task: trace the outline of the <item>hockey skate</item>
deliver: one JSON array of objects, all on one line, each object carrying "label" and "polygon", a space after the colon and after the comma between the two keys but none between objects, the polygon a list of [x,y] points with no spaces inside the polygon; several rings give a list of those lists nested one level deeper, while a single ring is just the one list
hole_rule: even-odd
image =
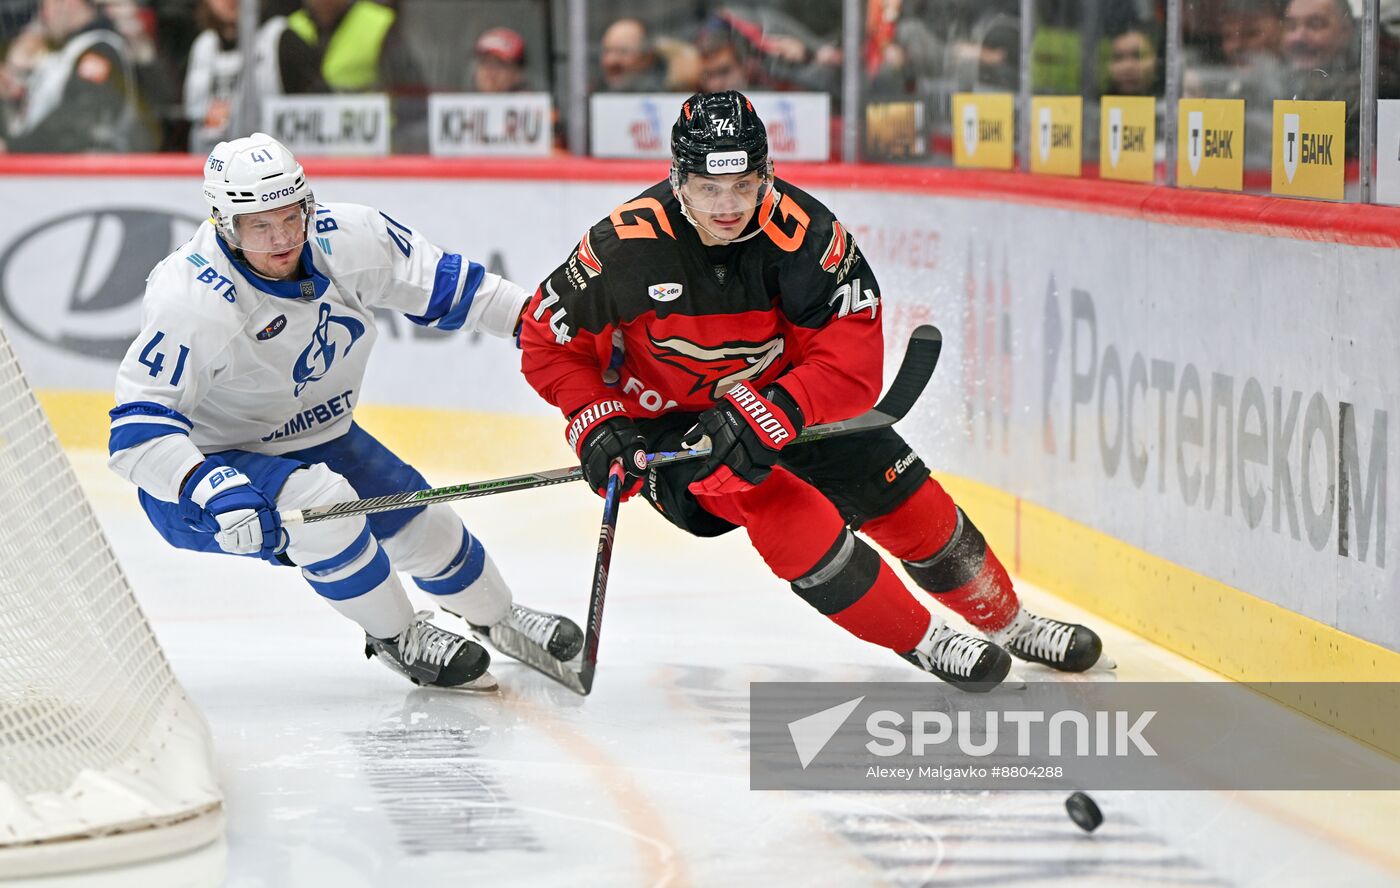
[{"label": "hockey skate", "polygon": [[985,693],[997,686],[1008,676],[1012,662],[1011,657],[997,645],[983,639],[960,633],[935,619],[924,638],[912,651],[899,655],[927,672],[963,691],[975,693]]},{"label": "hockey skate", "polygon": [[1084,672],[1100,661],[1102,643],[1098,635],[1085,626],[1060,621],[1036,615],[1022,608],[1007,628],[990,634],[991,639],[1017,657],[1065,672]]},{"label": "hockey skate", "polygon": [[584,638],[579,626],[565,616],[535,610],[518,604],[512,604],[506,617],[491,627],[472,625],[477,635],[488,640],[499,650],[530,665],[537,665],[526,649],[527,645],[562,662],[573,659],[582,649]]},{"label": "hockey skate", "polygon": [[498,687],[495,678],[487,671],[490,661],[489,653],[475,642],[433,625],[430,621],[432,611],[420,611],[406,630],[395,638],[379,639],[366,635],[365,657],[379,656],[387,666],[406,677],[415,684],[463,690],[488,691]]}]

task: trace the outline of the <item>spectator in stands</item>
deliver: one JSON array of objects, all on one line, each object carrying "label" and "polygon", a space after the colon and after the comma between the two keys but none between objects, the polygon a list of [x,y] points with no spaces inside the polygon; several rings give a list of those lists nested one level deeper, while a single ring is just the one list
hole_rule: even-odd
[{"label": "spectator in stands", "polygon": [[18,27],[11,39],[6,41],[4,58],[0,65],[0,137],[8,130],[7,121],[17,116],[22,109],[26,83],[32,72],[49,53],[42,27],[36,19],[31,19]]},{"label": "spectator in stands", "polygon": [[707,24],[701,31],[697,40],[697,46],[700,62],[700,90],[707,93],[731,90],[745,91],[756,81],[759,72],[755,60],[746,43],[742,42],[728,27]]},{"label": "spectator in stands", "polygon": [[1276,58],[1279,52],[1283,30],[1282,9],[1279,0],[1228,0],[1221,11],[1219,44],[1226,63],[1236,68],[1244,69],[1256,64],[1262,58]]},{"label": "spectator in stands", "polygon": [[[238,44],[239,0],[202,0],[197,15],[204,27],[192,45],[183,88],[184,112],[192,124],[188,150],[198,154],[208,153],[217,142],[239,136],[232,128],[239,120],[243,57]],[[255,91],[260,98],[288,93],[326,92],[326,88],[319,72],[319,57],[305,42],[287,29],[285,17],[275,16],[260,26],[255,39]],[[244,129],[257,126],[257,120],[241,119]]]},{"label": "spectator in stands", "polygon": [[1220,48],[1225,64],[1214,71],[1188,71],[1187,92],[1217,98],[1243,99],[1245,103],[1246,165],[1251,168],[1267,169],[1272,162],[1272,145],[1269,139],[1261,139],[1257,135],[1272,131],[1272,101],[1289,96],[1285,66],[1279,52],[1283,30],[1283,0],[1227,0],[1220,11]]},{"label": "spectator in stands", "polygon": [[427,145],[427,84],[416,59],[402,33],[395,10],[373,0],[303,0],[303,6],[288,17],[287,28],[318,53],[322,79],[330,91],[338,93],[386,92],[391,98],[394,120],[393,142],[395,152],[425,152]]},{"label": "spectator in stands", "polygon": [[605,30],[601,44],[600,64],[602,77],[601,92],[658,92],[664,90],[665,74],[655,52],[649,28],[642,20],[635,18],[623,18],[615,21]]},{"label": "spectator in stands", "polygon": [[0,50],[5,49],[12,40],[22,33],[34,17],[38,6],[38,0],[0,0]]},{"label": "spectator in stands", "polygon": [[1012,91],[1019,89],[1020,75],[1020,18],[1003,11],[989,13],[978,19],[973,28],[973,33],[981,36],[977,46],[975,87]]},{"label": "spectator in stands", "polygon": [[396,11],[388,6],[369,0],[304,0],[303,7],[288,17],[288,28],[320,54],[320,72],[325,83],[331,91],[340,93],[422,91],[425,83],[416,60],[398,26]]},{"label": "spectator in stands", "polygon": [[1134,23],[1110,37],[1110,51],[1106,94],[1126,96],[1156,96],[1161,94],[1162,74],[1160,43],[1155,27],[1142,23]]},{"label": "spectator in stands", "polygon": [[183,106],[185,114],[192,124],[188,148],[193,154],[206,153],[218,142],[227,138],[238,112],[235,108],[239,98],[243,61],[238,44],[239,0],[202,0],[195,12],[202,28],[191,47],[183,88]]},{"label": "spectator in stands", "polygon": [[129,59],[134,69],[136,89],[144,108],[158,132],[166,117],[183,114],[180,105],[180,80],[164,68],[164,60],[158,56],[156,22],[150,8],[151,0],[96,0],[96,9],[113,24],[113,28],[126,41]]},{"label": "spectator in stands", "polygon": [[1281,46],[1283,57],[1294,72],[1309,75],[1316,73],[1331,81],[1336,75],[1357,68],[1358,57],[1354,50],[1355,23],[1347,0],[1290,0],[1284,14]]},{"label": "spectator in stands", "polygon": [[189,149],[192,125],[184,105],[183,90],[192,47],[196,38],[208,25],[208,20],[198,13],[199,0],[139,0],[138,19],[149,31],[152,54],[148,63],[137,62],[137,75],[141,93],[159,123],[160,135],[158,150],[184,152]]},{"label": "spectator in stands", "polygon": [[11,83],[9,91],[18,105],[9,118],[0,149],[21,152],[144,151],[155,147],[154,133],[139,96],[128,44],[91,0],[41,0],[37,22],[51,51],[34,65],[21,84]]},{"label": "spectator in stands", "polygon": [[113,29],[127,41],[129,58],[139,67],[152,64],[155,57],[156,35],[151,20],[146,13],[146,4],[140,0],[96,0],[97,11],[112,23]]},{"label": "spectator in stands", "polygon": [[702,28],[698,41],[701,58],[701,84],[723,82],[727,77],[744,79],[743,85],[726,85],[723,89],[743,89],[747,86],[761,89],[825,91],[836,95],[840,74],[841,52],[835,45],[809,46],[810,35],[802,36],[788,31],[806,30],[794,21],[771,14],[761,17],[758,10],[725,7],[710,17]]},{"label": "spectator in stands", "polygon": [[1289,91],[1296,100],[1345,101],[1347,105],[1346,126],[1346,155],[1351,158],[1357,154],[1359,135],[1360,82],[1359,45],[1355,39],[1357,29],[1347,0],[1289,0],[1284,14],[1281,52],[1290,74]]},{"label": "spectator in stands", "polygon": [[272,81],[269,86],[277,94],[292,95],[325,93],[331,90],[321,74],[322,55],[290,27],[290,18],[279,14],[269,17],[258,30],[259,45],[270,48],[275,55],[275,64],[271,62],[265,70]]},{"label": "spectator in stands", "polygon": [[483,32],[475,43],[472,77],[474,91],[484,93],[504,93],[521,91],[527,88],[525,81],[525,42],[518,32],[506,27],[496,27]]}]

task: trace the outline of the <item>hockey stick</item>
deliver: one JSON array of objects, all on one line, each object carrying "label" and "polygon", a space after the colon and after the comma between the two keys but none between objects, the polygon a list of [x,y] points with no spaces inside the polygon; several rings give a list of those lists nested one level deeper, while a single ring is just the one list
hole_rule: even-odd
[{"label": "hockey stick", "polygon": [[[307,523],[454,501],[575,481],[583,478],[581,467],[563,468],[445,487],[399,493],[297,510],[287,510],[280,513],[283,524]],[[912,334],[899,370],[884,397],[872,410],[851,419],[813,426],[803,430],[796,443],[806,443],[838,435],[889,427],[906,415],[922,392],[932,374],[940,355],[942,343],[941,333],[932,325],[920,325]],[[708,448],[648,454],[648,462],[653,466],[704,457]]]},{"label": "hockey stick", "polygon": [[[581,663],[577,670],[549,654],[547,650],[504,624],[492,630],[490,641],[501,652],[543,673],[583,696],[590,695],[596,670],[604,603],[617,522],[619,500],[624,478],[623,464],[619,460],[612,463],[605,495],[604,515],[599,535]],[[907,414],[925,387],[936,365],[941,349],[941,335],[933,326],[922,326],[915,331],[900,369],[885,396],[875,410],[847,422],[814,427],[811,436],[804,434],[798,441],[814,440],[864,429],[889,426]],[[694,450],[677,454],[655,454],[651,464],[693,458]]]},{"label": "hockey stick", "polygon": [[596,668],[603,611],[624,476],[622,462],[613,462],[605,495],[604,513],[598,539],[581,664],[576,671],[522,634],[502,624],[492,629],[489,640],[500,651],[538,670],[585,697],[591,692]]}]

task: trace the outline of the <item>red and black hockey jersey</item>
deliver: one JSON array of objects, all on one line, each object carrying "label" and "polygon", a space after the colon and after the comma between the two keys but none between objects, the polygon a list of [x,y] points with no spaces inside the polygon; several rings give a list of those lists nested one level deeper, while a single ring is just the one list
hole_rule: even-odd
[{"label": "red and black hockey jersey", "polygon": [[667,182],[659,183],[619,207],[588,231],[567,260],[543,282],[525,312],[521,335],[523,373],[540,395],[569,415],[604,397],[621,398],[634,418],[708,409],[734,383],[743,380],[756,390],[776,381],[795,399],[808,425],[845,419],[870,409],[882,388],[883,349],[878,284],[851,236],[822,203],[782,180],[775,180],[757,214],[762,232],[745,242],[708,248],[685,217]]}]

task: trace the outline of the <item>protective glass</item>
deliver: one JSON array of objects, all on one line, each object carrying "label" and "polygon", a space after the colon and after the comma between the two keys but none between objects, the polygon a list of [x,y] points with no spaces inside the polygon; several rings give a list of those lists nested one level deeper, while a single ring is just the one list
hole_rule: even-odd
[{"label": "protective glass", "polygon": [[305,200],[298,204],[252,214],[241,214],[234,216],[229,239],[230,245],[247,252],[277,253],[299,248],[306,242],[310,220],[314,214],[315,204],[310,200]]},{"label": "protective glass", "polygon": [[729,175],[712,177],[695,174],[688,175],[677,190],[679,198],[688,210],[709,215],[721,215],[742,214],[754,210],[762,201],[770,181],[768,177],[755,173],[740,175]]}]

